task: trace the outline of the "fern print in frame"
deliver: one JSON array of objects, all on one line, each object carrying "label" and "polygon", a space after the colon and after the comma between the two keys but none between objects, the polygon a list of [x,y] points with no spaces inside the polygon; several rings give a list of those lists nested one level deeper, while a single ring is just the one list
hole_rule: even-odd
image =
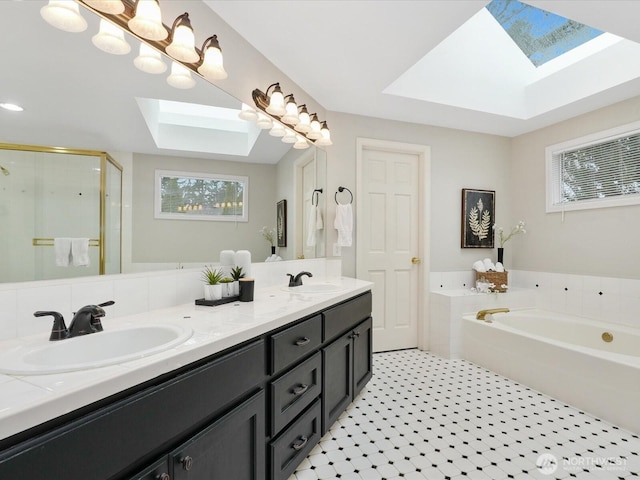
[{"label": "fern print in frame", "polygon": [[488,190],[468,189],[462,189],[462,217],[461,248],[494,248],[494,231],[492,227],[495,223],[495,191]]}]

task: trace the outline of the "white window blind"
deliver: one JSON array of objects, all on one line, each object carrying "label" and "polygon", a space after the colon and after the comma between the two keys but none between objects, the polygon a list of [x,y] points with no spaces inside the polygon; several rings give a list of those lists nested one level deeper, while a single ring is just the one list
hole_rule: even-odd
[{"label": "white window blind", "polygon": [[618,133],[614,136],[601,134],[601,139],[578,145],[565,144],[547,148],[547,212],[577,209],[608,207],[640,203],[640,131]]}]

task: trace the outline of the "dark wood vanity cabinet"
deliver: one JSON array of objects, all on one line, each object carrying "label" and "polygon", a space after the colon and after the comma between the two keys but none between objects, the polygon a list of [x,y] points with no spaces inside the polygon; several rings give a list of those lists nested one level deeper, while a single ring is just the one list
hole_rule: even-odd
[{"label": "dark wood vanity cabinet", "polygon": [[286,480],[317,443],[323,434],[371,377],[371,292],[366,292],[327,309],[181,369],[17,435],[13,443],[3,440],[0,452],[0,480],[62,478],[66,480],[211,480]]}]

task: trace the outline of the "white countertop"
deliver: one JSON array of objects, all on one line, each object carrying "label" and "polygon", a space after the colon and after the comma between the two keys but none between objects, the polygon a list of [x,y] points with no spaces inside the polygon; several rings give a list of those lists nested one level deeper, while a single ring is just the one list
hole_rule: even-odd
[{"label": "white countertop", "polygon": [[[214,307],[198,306],[194,304],[185,304],[125,317],[109,319],[108,314],[102,321],[105,330],[143,323],[152,324],[169,323],[187,326],[193,329],[193,336],[181,345],[150,356],[116,365],[75,372],[40,375],[17,376],[0,374],[0,440],[131,387],[246,341],[371,289],[372,283],[351,278],[341,277],[325,280],[319,279],[305,283],[331,283],[341,287],[341,291],[329,293],[293,293],[280,286],[255,290],[254,302],[236,302]],[[23,338],[0,342],[0,350],[12,347],[21,342],[33,342],[33,338]],[[41,342],[48,342],[48,336],[44,336]]]}]

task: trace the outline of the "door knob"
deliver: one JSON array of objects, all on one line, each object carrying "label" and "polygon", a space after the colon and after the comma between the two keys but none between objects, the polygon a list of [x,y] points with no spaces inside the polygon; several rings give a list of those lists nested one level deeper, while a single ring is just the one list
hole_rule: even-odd
[{"label": "door knob", "polygon": [[417,257],[412,257],[411,262],[412,264],[416,265],[421,263],[421,259]]}]

